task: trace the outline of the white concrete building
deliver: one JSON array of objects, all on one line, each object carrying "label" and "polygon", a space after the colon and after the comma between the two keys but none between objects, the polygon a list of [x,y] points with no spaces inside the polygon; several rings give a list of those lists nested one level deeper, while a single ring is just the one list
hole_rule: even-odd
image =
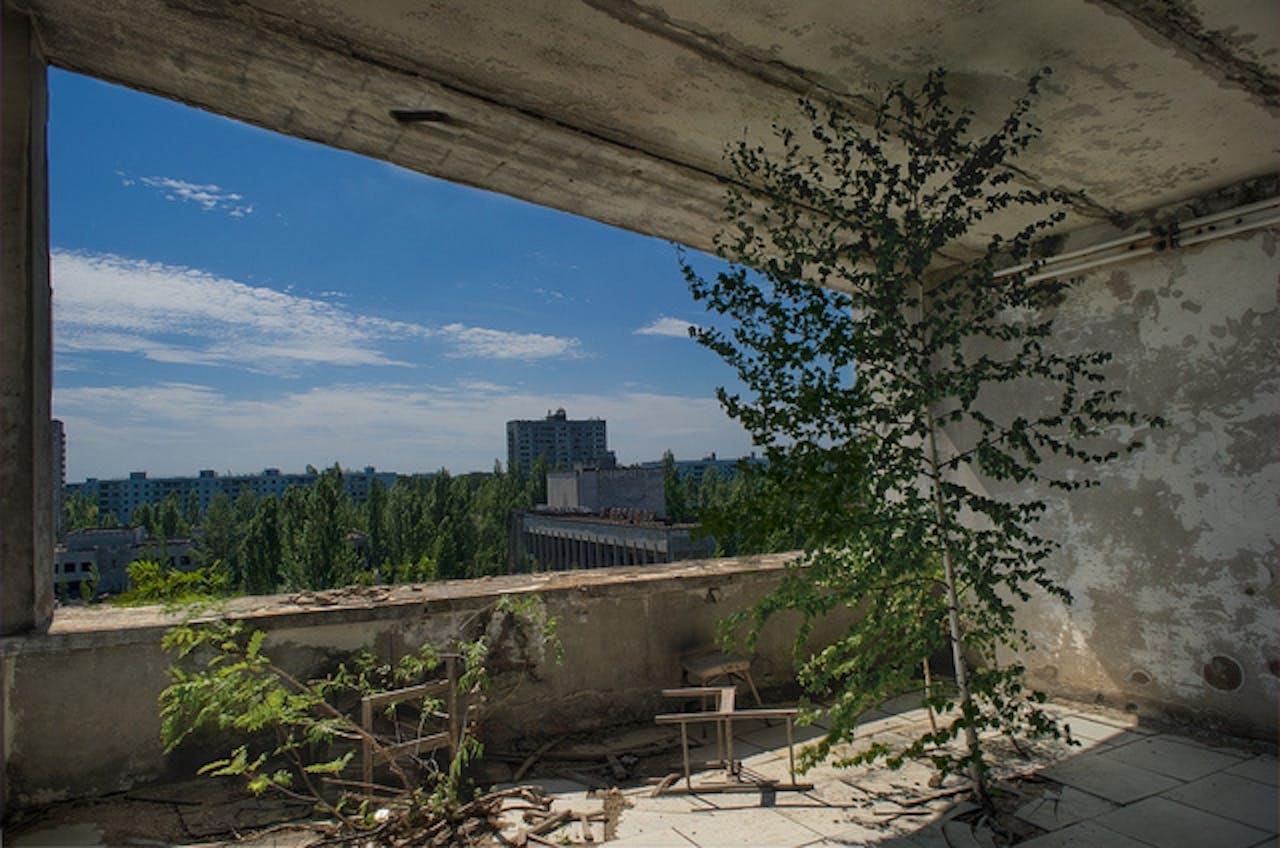
[{"label": "white concrete building", "polygon": [[613,457],[607,446],[607,426],[605,420],[595,418],[579,420],[568,419],[565,409],[561,408],[547,414],[544,419],[528,420],[513,420],[506,423],[508,470],[521,469],[527,473],[539,458],[545,458],[553,468],[570,468],[576,463],[596,463],[611,464]]}]

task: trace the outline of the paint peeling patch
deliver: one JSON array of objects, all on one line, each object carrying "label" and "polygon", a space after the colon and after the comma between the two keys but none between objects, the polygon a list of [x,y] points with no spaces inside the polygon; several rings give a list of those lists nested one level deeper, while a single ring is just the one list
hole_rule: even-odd
[{"label": "paint peeling patch", "polygon": [[1094,0],[1113,8],[1170,44],[1181,53],[1189,55],[1196,64],[1210,68],[1230,84],[1242,90],[1271,110],[1280,110],[1280,77],[1259,60],[1239,36],[1225,30],[1208,30],[1193,5],[1181,0]]},{"label": "paint peeling patch", "polygon": [[1204,666],[1203,675],[1206,682],[1212,687],[1221,691],[1235,691],[1243,685],[1244,678],[1243,671],[1238,662],[1228,657],[1221,655],[1216,655]]},{"label": "paint peeling patch", "polygon": [[1134,288],[1130,280],[1130,274],[1123,271],[1112,271],[1107,278],[1106,285],[1116,299],[1121,302],[1128,302],[1133,296],[1134,292]]},{"label": "paint peeling patch", "polygon": [[1277,447],[1280,443],[1280,414],[1264,414],[1254,418],[1229,424],[1225,429],[1231,440],[1227,446],[1227,452],[1231,459],[1234,468],[1247,472],[1260,472],[1277,460]]}]

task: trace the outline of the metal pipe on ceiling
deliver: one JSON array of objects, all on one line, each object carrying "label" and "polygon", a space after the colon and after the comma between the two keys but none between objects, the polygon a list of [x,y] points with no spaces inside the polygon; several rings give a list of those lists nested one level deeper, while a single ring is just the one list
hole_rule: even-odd
[{"label": "metal pipe on ceiling", "polygon": [[[1030,283],[1090,270],[1179,247],[1185,247],[1280,223],[1280,213],[1252,218],[1259,213],[1274,209],[1280,210],[1280,196],[1214,213],[1152,230],[1147,230],[1098,244],[1057,255],[1039,263],[1039,270],[1025,279]],[[997,272],[995,278],[1000,279],[1016,275],[1037,266],[1033,263],[1025,263]],[[1218,222],[1235,220],[1233,226],[1218,228]],[[1084,259],[1080,262],[1069,263],[1074,259]]]}]

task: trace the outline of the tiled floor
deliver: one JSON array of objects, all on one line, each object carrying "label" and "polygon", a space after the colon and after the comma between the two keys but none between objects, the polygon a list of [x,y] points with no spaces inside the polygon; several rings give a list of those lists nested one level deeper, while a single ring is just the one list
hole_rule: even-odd
[{"label": "tiled floor", "polygon": [[[1051,708],[1083,744],[1039,743],[1024,747],[1025,756],[993,739],[994,773],[1010,791],[1008,809],[1018,820],[1020,845],[1030,848],[1277,848],[1278,766],[1274,753],[1229,740],[1216,748],[1182,735],[1144,728],[1133,716],[1056,703]],[[652,796],[648,785],[630,788],[615,840],[607,844],[625,848],[705,848],[767,846],[771,848],[978,848],[991,844],[961,816],[975,807],[950,790],[963,788],[958,778],[938,784],[930,767],[912,762],[896,772],[880,767],[836,768],[828,761],[801,777],[815,785],[807,792],[760,791]],[[744,722],[734,726],[735,751],[747,776],[787,780],[786,726]],[[927,716],[905,699],[865,718],[857,741],[842,752],[846,756],[875,740],[898,743],[928,728]],[[101,828],[65,823],[4,840],[15,845],[105,846]],[[542,783],[556,798],[556,806],[580,813],[600,809],[602,802],[575,781],[554,777]],[[274,833],[234,844],[240,848],[297,848],[314,840],[315,832]],[[584,843],[581,820],[547,836],[559,845]],[[797,744],[824,732],[820,727],[796,728]],[[708,759],[715,753],[713,743],[691,752],[696,759]],[[603,841],[603,824],[593,824],[594,844]]]},{"label": "tiled floor", "polygon": [[[1037,745],[1030,760],[1004,755],[995,768],[1000,776],[1034,775],[1034,779],[1011,782],[1027,795],[1015,809],[1026,826],[1021,845],[1031,848],[1277,848],[1277,760],[1273,754],[1258,754],[1242,744],[1213,747],[1183,736],[1143,729],[1133,717],[1064,704],[1053,707],[1082,745]],[[955,816],[972,807],[952,796],[920,801],[940,791],[930,784],[931,770],[915,763],[895,772],[879,768],[838,769],[824,763],[805,776],[816,785],[811,792],[704,794],[651,797],[647,788],[627,792],[634,806],[623,814],[616,845],[685,848],[723,846],[770,846],[774,848],[829,848],[859,846],[887,848],[971,848],[985,843]],[[747,773],[774,779],[786,778],[785,727],[746,724],[735,729],[736,749]],[[899,739],[926,726],[926,715],[897,704],[898,711],[871,715],[863,726],[864,738]],[[576,809],[590,808],[594,800],[581,790],[563,795],[561,802]],[[819,728],[800,728],[796,740],[811,738]],[[948,780],[941,790],[960,785]]]}]

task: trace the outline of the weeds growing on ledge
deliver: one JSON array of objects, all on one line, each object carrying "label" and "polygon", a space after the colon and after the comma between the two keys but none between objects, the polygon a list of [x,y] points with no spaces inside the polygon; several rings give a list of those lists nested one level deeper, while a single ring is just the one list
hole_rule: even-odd
[{"label": "weeds growing on ledge", "polygon": [[[226,754],[200,768],[202,775],[243,778],[253,794],[272,792],[311,803],[334,822],[329,837],[341,843],[357,837],[365,844],[464,845],[493,829],[495,815],[510,792],[476,797],[467,769],[483,752],[475,733],[475,717],[490,685],[491,658],[504,654],[503,666],[530,673],[547,647],[562,657],[555,624],[538,596],[503,596],[470,618],[460,629],[462,634],[443,645],[426,644],[392,664],[368,651],[357,652],[324,676],[302,680],[273,661],[266,652],[267,634],[235,619],[177,626],[166,633],[162,646],[179,658],[170,671],[171,683],[160,695],[161,733],[166,753],[197,737],[204,746],[226,740]],[[371,778],[373,765],[384,764],[391,784]],[[442,684],[424,683],[449,670]],[[420,753],[422,749],[448,751],[448,756]],[[514,651],[521,658],[515,663],[506,655]]]}]

